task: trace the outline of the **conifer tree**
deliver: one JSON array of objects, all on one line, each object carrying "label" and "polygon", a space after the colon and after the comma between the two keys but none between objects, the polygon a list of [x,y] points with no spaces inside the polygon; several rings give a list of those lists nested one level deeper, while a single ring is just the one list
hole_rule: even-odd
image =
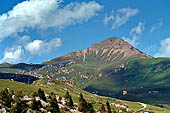
[{"label": "conifer tree", "polygon": [[31,107],[33,110],[38,110],[43,107],[39,99],[37,102],[35,98],[34,97]]},{"label": "conifer tree", "polygon": [[69,94],[68,90],[65,95],[65,99],[68,100],[70,95]]},{"label": "conifer tree", "polygon": [[3,103],[1,104],[5,105],[5,106],[10,108],[12,103],[14,100],[12,98],[12,94],[10,93],[8,89],[4,89],[6,90],[2,90],[0,94],[0,101],[1,99]]},{"label": "conifer tree", "polygon": [[45,94],[43,90],[42,91],[40,87],[38,91],[38,95],[43,101],[47,101],[46,100]]},{"label": "conifer tree", "polygon": [[74,106],[74,104],[71,96],[68,91],[67,91],[65,95],[66,103],[67,106],[71,108],[75,107]]},{"label": "conifer tree", "polygon": [[17,104],[13,106],[10,111],[12,113],[26,113],[28,106],[25,101],[24,101],[20,99],[15,103]]},{"label": "conifer tree", "polygon": [[79,104],[78,108],[80,112],[86,112],[88,107],[86,100],[84,99],[82,93],[80,93],[79,102]]},{"label": "conifer tree", "polygon": [[104,105],[103,103],[100,109],[100,112],[102,113],[106,113],[106,110]]},{"label": "conifer tree", "polygon": [[50,94],[53,98],[55,96],[54,92],[53,92]]},{"label": "conifer tree", "polygon": [[90,103],[88,103],[88,106],[87,111],[90,113],[95,113],[95,111],[92,104]]},{"label": "conifer tree", "polygon": [[68,102],[68,107],[73,108],[74,106],[74,105],[71,95],[69,95]]},{"label": "conifer tree", "polygon": [[107,112],[110,113],[112,113],[111,110],[109,102],[107,100],[106,104],[107,108]]},{"label": "conifer tree", "polygon": [[56,97],[55,96],[54,92],[53,91],[49,96],[49,98],[50,100]]},{"label": "conifer tree", "polygon": [[60,113],[60,111],[56,98],[52,98],[50,102],[50,108],[51,106],[50,111],[52,113]]},{"label": "conifer tree", "polygon": [[32,96],[35,97],[39,96],[38,95],[37,91],[36,93],[35,91]]}]

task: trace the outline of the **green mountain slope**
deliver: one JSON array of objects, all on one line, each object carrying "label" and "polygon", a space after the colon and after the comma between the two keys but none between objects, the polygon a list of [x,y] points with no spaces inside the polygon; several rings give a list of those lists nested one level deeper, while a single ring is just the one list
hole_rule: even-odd
[{"label": "green mountain slope", "polygon": [[[109,76],[101,79],[99,82],[92,82],[92,84],[85,88],[89,91],[92,92],[97,90],[101,95],[104,95],[111,96],[123,99],[138,101],[155,104],[169,104],[170,100],[169,93],[170,95],[170,82],[169,84],[170,78],[170,70],[169,72],[170,59],[160,58],[156,59],[152,58],[153,59],[140,59],[132,60],[128,61],[128,64],[124,67],[126,68],[114,69],[110,70],[110,66],[109,68],[105,68],[103,71],[109,74]],[[124,90],[128,91],[128,95],[124,96],[122,94],[123,89]],[[119,70],[120,71],[115,71],[115,70]]]},{"label": "green mountain slope", "polygon": [[[140,104],[142,103],[135,102],[125,101],[113,98],[106,97],[100,96],[98,96],[94,94],[89,93],[85,91],[84,91],[75,85],[68,87],[67,82],[58,81],[54,81],[47,79],[41,79],[30,85],[18,82],[16,82],[8,80],[0,80],[0,91],[1,91],[6,88],[12,89],[15,93],[16,92],[22,91],[24,95],[28,95],[29,97],[33,96],[31,95],[40,88],[45,91],[45,93],[49,94],[50,96],[51,92],[54,92],[56,94],[57,94],[62,97],[64,97],[67,91],[69,92],[73,99],[74,103],[78,103],[79,100],[78,100],[80,92],[82,92],[84,96],[85,99],[89,102],[93,104],[95,110],[98,111],[101,105],[101,98],[103,99],[102,103],[106,103],[106,101],[109,101],[111,103],[116,103],[120,102],[128,107],[130,111],[138,111],[138,110],[143,108],[144,107]],[[169,109],[167,108],[162,108],[155,106],[147,104],[145,109],[143,110],[149,110],[151,107],[153,112],[154,111],[156,113],[169,113]],[[112,108],[113,108],[112,104],[111,107]],[[51,84],[48,83],[50,82]],[[64,112],[63,110],[62,112]]]}]

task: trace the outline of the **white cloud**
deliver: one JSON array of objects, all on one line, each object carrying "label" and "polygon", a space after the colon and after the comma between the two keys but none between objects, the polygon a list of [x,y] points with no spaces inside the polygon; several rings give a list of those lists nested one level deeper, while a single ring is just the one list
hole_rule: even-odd
[{"label": "white cloud", "polygon": [[156,24],[154,24],[151,28],[149,32],[153,32],[163,26],[163,21],[161,19],[160,22]]},{"label": "white cloud", "polygon": [[18,38],[16,42],[21,45],[25,45],[26,44],[30,41],[31,37],[26,35],[25,35],[21,37],[19,37],[19,40]]},{"label": "white cloud", "polygon": [[143,34],[141,33],[143,32],[145,28],[143,23],[141,22],[139,22],[138,26],[135,27],[131,29],[130,36],[131,34],[132,38],[127,38],[123,37],[122,39],[123,39],[132,45],[132,46],[137,47],[135,46],[139,45],[138,37]]},{"label": "white cloud", "polygon": [[136,34],[137,35],[141,35],[143,31],[145,28],[143,23],[141,22],[139,22],[138,26],[137,26],[131,30],[130,34],[132,35]]},{"label": "white cloud", "polygon": [[157,46],[155,45],[151,45],[147,46],[142,50],[146,52],[144,53],[150,54],[154,51],[157,50]]},{"label": "white cloud", "polygon": [[29,42],[25,47],[25,49],[31,53],[33,55],[40,55],[44,53],[48,53],[55,49],[56,49],[62,45],[61,39],[57,38],[55,38],[49,41],[37,40],[32,41],[34,42]]},{"label": "white cloud", "polygon": [[105,15],[104,24],[107,25],[111,20],[112,24],[112,30],[117,28],[121,26],[127,22],[128,20],[129,22],[130,17],[131,17],[135,16],[138,12],[138,9],[126,8],[121,8],[123,9],[119,9],[115,11],[113,10],[110,16],[107,16],[107,14]]},{"label": "white cloud", "polygon": [[106,25],[110,22],[108,21],[114,20],[115,16],[114,15],[114,10],[112,10],[112,12],[110,16],[106,16],[109,14],[105,14],[104,23]]},{"label": "white cloud", "polygon": [[55,27],[62,28],[66,26],[71,24],[80,23],[84,21],[88,21],[88,19],[90,19],[92,17],[98,15],[95,13],[103,8],[103,6],[101,6],[101,5],[97,3],[92,1],[93,2],[85,3],[86,2],[78,3],[71,3],[67,5],[62,9],[58,10],[56,13],[51,15],[51,21],[45,21],[49,24],[45,24],[41,26],[44,27]]},{"label": "white cloud", "polygon": [[170,38],[165,38],[167,39],[162,40],[160,44],[161,45],[158,52],[153,56],[156,57],[170,57]]},{"label": "white cloud", "polygon": [[79,23],[85,21],[94,16],[96,16],[96,12],[102,9],[104,7],[99,4],[93,1],[87,3],[83,2],[82,3],[74,2],[76,3],[71,3],[65,6],[62,5],[62,0],[28,0],[18,4],[10,11],[1,15],[0,16],[0,40],[1,42],[4,38],[12,35],[19,32],[23,32],[25,28],[33,28],[46,29],[50,27],[54,27],[58,29],[60,29],[66,27],[67,25]]},{"label": "white cloud", "polygon": [[4,50],[4,55],[2,59],[0,59],[0,63],[6,62],[11,63],[16,63],[23,62],[29,59],[30,58],[26,58],[26,55],[30,55],[30,54],[34,56],[35,55],[41,55],[43,54],[53,52],[51,51],[55,50],[62,45],[61,39],[59,38],[55,38],[48,41],[39,40],[35,40],[31,42],[30,41],[30,37],[25,35],[26,36],[21,37],[15,45],[14,45],[10,48],[6,48],[5,52]]},{"label": "white cloud", "polygon": [[123,37],[122,39],[126,41],[130,44],[135,47],[135,45],[136,47],[139,43],[136,36],[133,36],[131,40],[131,38],[127,38]]},{"label": "white cloud", "polygon": [[5,50],[4,55],[4,56],[0,61],[0,63],[6,62],[11,63],[17,63],[21,61],[22,59],[22,55],[23,57],[24,52],[21,46],[16,46],[18,47],[13,47],[9,49],[9,48]]}]

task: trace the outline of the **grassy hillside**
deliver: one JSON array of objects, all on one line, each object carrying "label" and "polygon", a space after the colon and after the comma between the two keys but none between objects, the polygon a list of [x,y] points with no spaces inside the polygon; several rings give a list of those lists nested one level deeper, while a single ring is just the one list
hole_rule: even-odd
[{"label": "grassy hillside", "polygon": [[[53,75],[55,79],[62,79],[63,77],[67,80],[71,80],[78,84],[82,89],[102,95],[109,96],[122,99],[133,101],[140,101],[145,103],[154,104],[170,104],[170,82],[169,84],[170,78],[169,74],[170,72],[170,59],[166,58],[142,58],[138,59],[125,60],[120,63],[116,64],[117,63],[112,64],[98,65],[94,66],[86,64],[78,63],[71,63],[69,62],[52,64],[36,65],[19,64],[15,65],[0,66],[0,72],[4,72],[2,70],[9,73],[9,69],[13,71],[19,70],[17,73],[23,72],[25,69],[25,74],[29,74],[30,71],[26,69],[32,69],[31,72],[35,76],[34,72],[44,76],[45,77],[49,77]],[[124,90],[128,91],[128,96],[122,96],[122,91]]]},{"label": "grassy hillside", "polygon": [[[38,69],[37,72],[43,75],[53,75],[57,78],[59,79],[63,77],[64,77],[68,80],[71,80],[77,83],[84,89],[90,92],[96,92],[96,93],[101,95],[110,96],[118,98],[123,99],[134,101],[139,101],[152,104],[170,104],[170,95],[169,97],[170,91],[170,82],[169,84],[170,78],[170,74],[169,76],[170,70],[170,59],[166,58],[139,58],[137,59],[125,60],[116,64],[117,63],[110,64],[91,66],[87,64],[76,63],[74,64],[69,64],[62,67],[56,66],[63,63],[59,63],[54,65],[48,64],[45,68],[41,69]],[[122,96],[122,91],[124,90],[128,91],[128,95],[126,96]]]},{"label": "grassy hillside", "polygon": [[[86,90],[91,91],[97,90],[99,91],[101,95],[105,95],[109,96],[108,93],[111,93],[110,97],[111,96],[123,99],[140,101],[153,104],[169,104],[170,100],[169,96],[170,92],[170,82],[169,84],[170,78],[170,70],[169,72],[170,66],[170,59],[166,58],[152,58],[146,59],[137,59],[128,61],[127,65],[125,67],[127,68],[121,68],[117,70],[120,70],[115,72],[115,68],[111,69],[111,66],[107,67],[103,69],[103,72],[108,73],[110,73],[109,76],[98,80],[98,82],[92,82],[92,84],[87,87]],[[122,97],[121,92],[122,94],[122,90],[126,90],[130,93],[126,97]]]},{"label": "grassy hillside", "polygon": [[[47,79],[43,79],[36,81],[34,84],[30,85],[22,83],[12,81],[8,80],[0,80],[0,90],[2,90],[6,88],[9,88],[17,92],[22,90],[24,94],[31,95],[40,88],[44,90],[47,94],[51,94],[49,93],[53,92],[60,95],[60,96],[64,97],[66,91],[69,91],[73,98],[73,100],[76,104],[78,102],[78,98],[81,91],[82,92],[85,98],[88,102],[91,102],[96,110],[101,106],[101,98],[103,98],[103,103],[106,103],[104,102],[109,101],[111,103],[115,103],[120,102],[128,106],[130,110],[138,111],[140,109],[144,107],[140,104],[136,102],[132,102],[115,99],[116,98],[103,97],[92,94],[82,90],[75,85],[72,87],[68,87],[66,83],[58,81],[52,81],[53,85],[47,85],[48,81]],[[156,113],[169,113],[169,109],[161,108],[156,106],[148,105],[147,104],[146,110],[152,108],[152,110]]]}]

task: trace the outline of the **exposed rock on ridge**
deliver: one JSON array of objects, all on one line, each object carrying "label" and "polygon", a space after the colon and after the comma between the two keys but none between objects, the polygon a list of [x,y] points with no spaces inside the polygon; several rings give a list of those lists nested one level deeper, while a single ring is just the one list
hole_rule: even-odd
[{"label": "exposed rock on ridge", "polygon": [[119,38],[112,37],[112,38],[107,39],[97,44],[95,44],[88,48],[84,50],[80,50],[75,52],[69,53],[61,57],[52,60],[64,59],[65,60],[72,60],[81,62],[96,63],[94,62],[101,63],[106,63],[115,61],[120,60],[124,60],[132,58],[147,58],[151,57],[142,52],[138,50],[132,46],[127,42]]}]

